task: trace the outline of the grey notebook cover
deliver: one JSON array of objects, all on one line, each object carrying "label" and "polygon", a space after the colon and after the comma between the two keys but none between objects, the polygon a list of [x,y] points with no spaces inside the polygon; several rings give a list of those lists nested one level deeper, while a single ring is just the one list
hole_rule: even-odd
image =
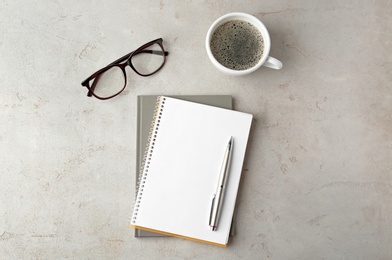
[{"label": "grey notebook cover", "polygon": [[[158,95],[144,95],[142,96],[138,96],[137,105],[137,146],[136,155],[137,159],[136,164],[136,183],[138,182],[139,174],[142,163],[144,153],[146,148],[151,125],[155,109],[157,99]],[[231,96],[227,95],[193,95],[191,96],[169,96],[171,97],[184,100],[228,109],[232,109],[233,105]],[[152,237],[163,236],[163,235],[155,233],[137,229],[135,229],[134,237]],[[231,231],[231,235],[235,234],[234,233],[234,218],[233,221]]]}]

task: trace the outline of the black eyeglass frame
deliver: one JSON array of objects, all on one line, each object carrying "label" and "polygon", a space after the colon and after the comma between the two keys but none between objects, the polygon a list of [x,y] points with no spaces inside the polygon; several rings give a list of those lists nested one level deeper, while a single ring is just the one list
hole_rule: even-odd
[{"label": "black eyeglass frame", "polygon": [[[170,52],[165,51],[163,45],[163,41],[162,37],[157,39],[149,42],[141,46],[137,49],[127,54],[94,73],[89,77],[83,81],[82,81],[81,85],[89,90],[88,91],[87,96],[89,97],[93,96],[101,100],[106,100],[114,97],[118,95],[125,89],[127,85],[127,80],[125,67],[129,66],[139,75],[145,77],[149,76],[159,71],[164,65],[166,61],[166,57]],[[98,81],[95,79],[90,87],[90,81],[94,79],[99,77],[100,75],[113,67],[118,67],[122,70],[124,78],[124,85],[121,90],[117,93],[108,97],[101,97],[95,94],[94,91],[96,85]],[[132,57],[138,54],[143,53],[148,53],[162,55],[162,53],[150,50],[146,50],[144,49],[154,44],[158,44],[162,50],[164,55],[163,56],[163,62],[160,67],[159,67],[154,71],[150,73],[146,74],[141,73],[135,69],[132,63]]]}]

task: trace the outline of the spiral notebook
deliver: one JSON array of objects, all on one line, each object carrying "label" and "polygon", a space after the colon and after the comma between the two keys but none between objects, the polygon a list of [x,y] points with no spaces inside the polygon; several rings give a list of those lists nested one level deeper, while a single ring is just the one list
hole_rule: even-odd
[{"label": "spiral notebook", "polygon": [[[226,247],[228,241],[235,203],[241,175],[242,167],[252,119],[252,115],[244,113],[162,96],[158,98],[148,146],[146,151],[143,169],[141,173],[140,183],[131,220],[131,227],[139,229]],[[217,185],[224,152],[228,141],[232,135],[234,142],[234,147],[223,207],[217,231],[211,231],[208,224],[212,198]]]},{"label": "spiral notebook", "polygon": [[[139,95],[137,98],[137,129],[136,138],[137,142],[136,149],[136,172],[139,173],[143,160],[145,150],[147,143],[155,107],[158,95]],[[190,101],[222,108],[233,109],[233,105],[232,96],[228,95],[181,95],[177,96],[171,96],[171,97],[183,100]],[[134,236],[139,238],[148,237],[166,237],[166,236],[158,233],[141,230],[134,228]],[[235,210],[230,232],[230,236],[234,236],[236,231]],[[139,181],[139,174],[135,174],[136,182],[137,184]]]}]

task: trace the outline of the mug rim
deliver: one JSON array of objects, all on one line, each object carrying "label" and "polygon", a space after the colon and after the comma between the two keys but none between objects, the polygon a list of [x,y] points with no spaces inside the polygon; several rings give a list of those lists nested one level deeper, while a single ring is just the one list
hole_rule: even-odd
[{"label": "mug rim", "polygon": [[[265,25],[256,17],[247,13],[239,12],[231,12],[233,13],[228,13],[220,17],[213,22],[209,29],[207,33],[206,40],[205,45],[206,43],[206,49],[208,56],[215,67],[219,70],[227,74],[234,75],[245,75],[253,72],[260,68],[264,64],[268,57],[270,50],[271,45],[270,42],[270,38],[269,33]],[[262,57],[256,65],[248,69],[244,70],[236,70],[230,69],[224,66],[218,62],[212,53],[210,45],[210,41],[213,33],[217,27],[225,22],[236,19],[250,22],[259,30],[262,35],[264,42],[264,48]]]}]

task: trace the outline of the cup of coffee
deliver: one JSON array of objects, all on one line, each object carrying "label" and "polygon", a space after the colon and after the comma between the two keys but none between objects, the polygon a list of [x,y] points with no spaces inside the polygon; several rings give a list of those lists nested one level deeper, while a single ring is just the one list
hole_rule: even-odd
[{"label": "cup of coffee", "polygon": [[282,63],[278,60],[269,56],[271,45],[270,37],[268,31],[262,22],[254,16],[244,13],[237,12],[224,15],[215,21],[208,30],[206,40],[206,50],[209,58],[215,67],[226,74],[239,76],[251,73],[263,66],[275,69],[282,69]]}]

